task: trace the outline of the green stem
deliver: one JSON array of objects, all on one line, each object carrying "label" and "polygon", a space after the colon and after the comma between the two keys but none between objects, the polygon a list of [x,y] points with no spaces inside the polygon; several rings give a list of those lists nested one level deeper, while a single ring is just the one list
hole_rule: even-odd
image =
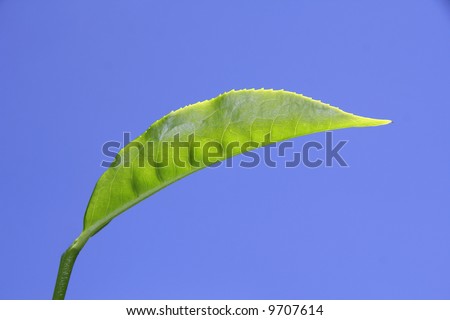
[{"label": "green stem", "polygon": [[53,295],[53,300],[64,300],[66,292],[70,278],[74,264],[79,253],[86,243],[89,238],[90,237],[82,233],[74,242],[63,254],[61,257],[57,278]]}]

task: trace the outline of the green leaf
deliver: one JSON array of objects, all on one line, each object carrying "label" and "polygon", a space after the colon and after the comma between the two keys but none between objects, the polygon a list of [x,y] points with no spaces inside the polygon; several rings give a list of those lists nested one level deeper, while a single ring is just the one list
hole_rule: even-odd
[{"label": "green leaf", "polygon": [[[170,113],[150,126],[147,131],[122,149],[118,154],[112,166],[105,171],[96,184],[85,214],[83,233],[66,253],[66,259],[73,260],[89,238],[121,213],[170,184],[215,162],[267,144],[318,132],[351,127],[364,127],[388,124],[390,120],[381,120],[362,117],[345,112],[337,108],[292,92],[268,90],[241,90],[227,92],[213,99],[193,104]],[[174,143],[179,140],[184,146],[176,151]],[[241,148],[229,148],[237,143]],[[59,269],[64,275],[68,271]]]},{"label": "green leaf", "polygon": [[[352,127],[362,127],[383,125],[391,121],[366,118],[344,112],[337,108],[291,92],[267,90],[241,90],[228,92],[213,99],[193,104],[170,113],[150,126],[148,130],[120,151],[116,158],[116,163],[103,174],[96,185],[85,214],[84,230],[93,233],[106,224],[112,219],[134,205],[170,184],[206,166],[209,162],[205,160],[205,144],[209,142],[211,152],[217,150],[221,154],[214,160],[222,160],[230,156],[240,153],[238,148],[234,148],[227,153],[227,148],[231,143],[238,142],[240,146],[250,142],[263,146],[269,133],[271,142],[277,142],[287,139],[323,131]],[[180,147],[179,158],[187,164],[183,168],[175,163],[169,145],[178,134],[179,141],[187,143],[191,134],[191,149]],[[153,167],[146,159],[154,158]],[[154,164],[164,160],[168,164]],[[198,143],[194,149],[192,140]],[[166,142],[166,152],[162,149]]]}]

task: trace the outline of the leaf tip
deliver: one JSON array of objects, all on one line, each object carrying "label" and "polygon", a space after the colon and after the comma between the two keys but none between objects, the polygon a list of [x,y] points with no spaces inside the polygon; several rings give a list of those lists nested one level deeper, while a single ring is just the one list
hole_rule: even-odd
[{"label": "leaf tip", "polygon": [[381,119],[369,118],[358,116],[357,115],[359,122],[360,126],[379,126],[386,125],[392,123],[392,121],[387,119]]},{"label": "leaf tip", "polygon": [[392,120],[386,119],[371,119],[374,120],[374,125],[377,126],[386,125],[392,123]]}]

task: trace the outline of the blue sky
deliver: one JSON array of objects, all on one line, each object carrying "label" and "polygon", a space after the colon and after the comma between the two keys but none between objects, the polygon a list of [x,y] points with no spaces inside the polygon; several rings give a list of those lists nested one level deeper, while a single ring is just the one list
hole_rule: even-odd
[{"label": "blue sky", "polygon": [[[449,155],[450,9],[449,1],[257,1],[133,1],[4,1],[0,1],[0,116],[2,136],[2,204],[0,242],[0,299],[50,299],[61,254],[81,231],[84,211],[97,178],[103,173],[101,147],[107,140],[120,140],[125,131],[136,137],[161,116],[182,106],[213,97],[230,89],[267,88],[292,90],[365,116],[393,119],[394,123],[383,127],[336,131],[335,139],[350,140],[342,152],[350,168],[241,168],[205,169],[169,187],[129,210],[90,240],[77,260],[67,295],[68,299],[450,299],[450,211],[447,206],[450,183]],[[325,133],[293,139],[298,149],[308,140],[324,141]]]}]

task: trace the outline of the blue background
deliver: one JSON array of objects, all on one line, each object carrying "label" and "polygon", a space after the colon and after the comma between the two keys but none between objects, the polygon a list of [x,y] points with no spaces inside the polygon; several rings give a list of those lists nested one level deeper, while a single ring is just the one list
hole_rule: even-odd
[{"label": "blue background", "polygon": [[[89,241],[77,260],[66,298],[75,299],[450,299],[449,121],[450,65],[450,4],[445,0],[357,1],[25,1],[0,0],[0,92],[1,168],[0,299],[50,299],[61,254],[81,231],[84,211],[95,182],[103,172],[101,146],[108,140],[121,140],[123,130],[138,136],[148,125],[173,109],[212,97],[234,88],[280,88],[302,93],[364,116],[394,119],[394,124],[382,127],[336,131],[335,139],[350,140],[341,153],[351,167],[274,169],[263,166],[254,169],[220,168],[203,170],[169,187],[128,211]],[[324,141],[325,133],[294,139],[297,150],[308,140]]]}]

